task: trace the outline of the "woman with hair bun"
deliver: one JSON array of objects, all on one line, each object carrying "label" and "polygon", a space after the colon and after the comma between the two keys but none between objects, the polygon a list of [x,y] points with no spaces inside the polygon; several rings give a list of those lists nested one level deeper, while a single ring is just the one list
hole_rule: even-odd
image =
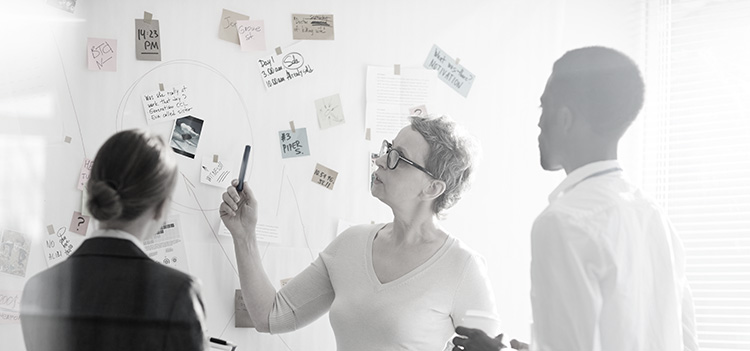
[{"label": "woman with hair bun", "polygon": [[161,137],[142,130],[126,130],[113,135],[102,146],[96,155],[87,186],[89,199],[86,205],[93,217],[99,221],[99,229],[92,233],[67,260],[32,277],[24,288],[21,307],[21,322],[27,350],[206,350],[208,345],[205,335],[204,309],[197,282],[193,277],[155,262],[145,254],[142,242],[157,232],[166,217],[178,174],[177,166],[171,151]]}]

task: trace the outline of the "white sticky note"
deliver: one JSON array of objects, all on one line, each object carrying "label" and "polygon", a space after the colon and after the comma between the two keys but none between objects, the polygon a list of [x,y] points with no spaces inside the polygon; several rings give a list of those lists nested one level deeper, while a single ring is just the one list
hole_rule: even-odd
[{"label": "white sticky note", "polygon": [[158,90],[142,95],[142,101],[147,122],[150,124],[172,120],[190,115],[193,109],[190,103],[188,86],[183,85],[177,85],[163,91]]},{"label": "white sticky note", "polygon": [[338,93],[334,95],[329,96],[316,100],[315,103],[316,111],[320,128],[324,129],[345,123],[344,115],[340,97]]},{"label": "white sticky note", "polygon": [[236,23],[237,31],[241,46],[242,51],[266,51],[265,33],[264,20],[238,20]]},{"label": "white sticky note", "polygon": [[48,267],[50,267],[64,260],[68,257],[78,248],[85,237],[80,235],[69,235],[66,227],[60,227],[57,231],[52,234],[46,236],[42,242],[44,254]]},{"label": "white sticky note", "polygon": [[263,82],[267,90],[279,85],[287,83],[294,80],[298,80],[314,72],[313,66],[306,55],[300,51],[291,51],[285,48],[281,55],[274,54],[257,60]]},{"label": "white sticky note", "polygon": [[235,177],[229,167],[220,159],[213,163],[213,156],[205,156],[202,158],[201,169],[201,175],[200,180],[202,183],[222,188],[228,188],[231,184],[231,180]]}]

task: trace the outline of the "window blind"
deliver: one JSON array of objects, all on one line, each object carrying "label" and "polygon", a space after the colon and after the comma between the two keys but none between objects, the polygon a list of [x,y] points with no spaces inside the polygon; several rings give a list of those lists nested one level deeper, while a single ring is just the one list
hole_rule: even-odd
[{"label": "window blind", "polygon": [[647,6],[646,60],[647,98],[649,106],[644,112],[644,139],[643,185],[666,210],[685,247],[687,276],[693,292],[699,343],[703,351],[750,350],[750,0],[699,1],[695,0],[659,0]]}]

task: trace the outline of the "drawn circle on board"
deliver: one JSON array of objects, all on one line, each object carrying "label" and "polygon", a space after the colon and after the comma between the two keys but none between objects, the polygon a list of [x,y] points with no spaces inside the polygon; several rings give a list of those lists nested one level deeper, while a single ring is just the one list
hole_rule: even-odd
[{"label": "drawn circle on board", "polygon": [[[238,177],[241,158],[244,145],[253,145],[253,137],[248,109],[238,89],[223,73],[211,66],[200,61],[185,59],[178,59],[165,62],[150,69],[132,83],[125,92],[119,104],[116,116],[115,131],[137,128],[147,129],[156,134],[161,135],[164,141],[169,144],[175,130],[175,120],[162,121],[149,125],[144,114],[143,95],[159,91],[161,82],[166,90],[183,85],[188,88],[189,102],[193,108],[189,115],[203,121],[199,140],[194,152],[188,154],[175,152],[174,156],[177,161],[180,174],[172,199],[173,209],[177,210],[206,211],[217,211],[221,202],[221,194],[227,189],[201,183],[201,164],[204,158],[218,155],[220,161],[229,169],[233,170],[232,178]],[[251,157],[246,169],[246,180],[252,175],[254,157]]]},{"label": "drawn circle on board", "polygon": [[304,64],[304,57],[300,54],[296,52],[291,52],[284,56],[282,60],[282,64],[284,68],[292,70],[301,68]]}]

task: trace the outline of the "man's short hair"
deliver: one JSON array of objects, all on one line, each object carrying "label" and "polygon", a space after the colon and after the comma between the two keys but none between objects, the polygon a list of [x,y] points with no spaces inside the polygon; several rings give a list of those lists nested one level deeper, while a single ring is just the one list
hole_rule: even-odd
[{"label": "man's short hair", "polygon": [[594,131],[620,138],[635,119],[643,105],[645,87],[641,74],[635,62],[621,52],[609,48],[595,46],[570,50],[554,63],[552,78],[548,86],[553,104],[558,106],[564,105],[588,119]]}]

